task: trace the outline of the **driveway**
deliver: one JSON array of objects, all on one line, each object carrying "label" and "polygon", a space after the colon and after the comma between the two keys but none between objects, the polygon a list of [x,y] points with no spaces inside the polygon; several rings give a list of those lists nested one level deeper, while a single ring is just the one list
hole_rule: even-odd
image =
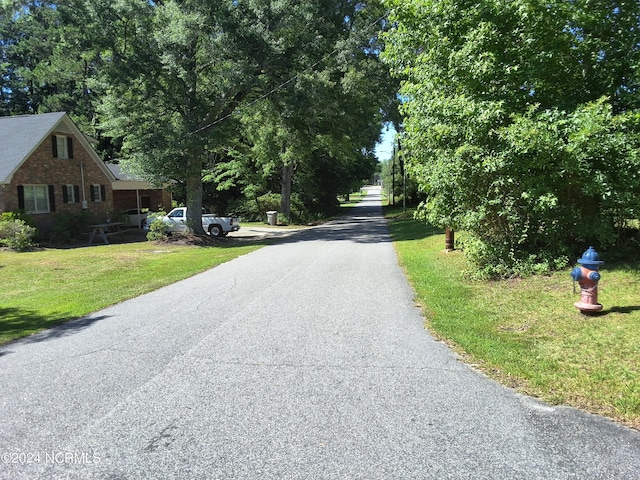
[{"label": "driveway", "polygon": [[0,478],[5,479],[445,479],[638,479],[640,475],[640,433],[571,408],[550,406],[505,388],[462,363],[456,355],[429,335],[395,255],[381,211],[379,192],[375,189],[349,217],[293,234],[274,244],[194,277],[70,323],[0,348]]}]

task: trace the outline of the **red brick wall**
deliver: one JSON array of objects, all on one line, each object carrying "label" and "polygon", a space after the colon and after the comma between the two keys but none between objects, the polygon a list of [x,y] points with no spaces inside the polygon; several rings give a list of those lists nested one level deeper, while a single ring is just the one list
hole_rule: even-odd
[{"label": "red brick wall", "polygon": [[[84,197],[87,201],[87,212],[93,216],[96,221],[104,221],[113,209],[113,192],[110,178],[103,172],[95,161],[75,137],[66,133],[59,134],[73,137],[73,159],[54,158],[52,149],[51,138],[46,138],[14,175],[10,184],[0,189],[0,211],[15,211],[19,210],[18,197],[18,185],[54,185],[55,212],[31,215],[40,231],[40,237],[46,237],[56,214],[63,213],[78,214],[82,212],[82,180],[80,163],[84,164]],[[74,204],[63,203],[63,186],[68,184],[80,186],[80,196]],[[106,196],[101,202],[91,202],[90,188],[92,184],[104,185]]]}]

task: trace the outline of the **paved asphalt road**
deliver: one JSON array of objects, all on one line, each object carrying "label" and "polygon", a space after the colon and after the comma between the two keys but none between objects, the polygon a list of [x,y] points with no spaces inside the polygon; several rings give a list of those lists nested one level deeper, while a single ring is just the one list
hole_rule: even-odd
[{"label": "paved asphalt road", "polygon": [[423,479],[640,479],[640,433],[570,408],[549,406],[498,385],[467,366],[425,331],[421,315],[412,302],[413,294],[398,264],[379,206],[378,191],[374,191],[350,217],[295,234],[278,243],[161,290],[115,306],[66,325],[0,348],[0,479]]}]

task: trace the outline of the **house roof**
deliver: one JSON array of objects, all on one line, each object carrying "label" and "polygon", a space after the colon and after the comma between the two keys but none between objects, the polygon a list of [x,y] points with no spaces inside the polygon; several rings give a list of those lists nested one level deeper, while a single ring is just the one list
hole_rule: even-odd
[{"label": "house roof", "polygon": [[114,190],[146,190],[154,188],[149,182],[138,177],[123,170],[120,164],[107,163],[106,165],[116,180],[116,181],[111,183]]},{"label": "house roof", "polygon": [[111,163],[107,163],[106,165],[112,173],[117,180],[130,181],[144,181],[136,176],[126,172],[123,170],[120,164]]},{"label": "house roof", "polygon": [[85,137],[77,128],[65,112],[55,112],[35,115],[27,115],[0,117],[0,183],[10,183],[12,175],[43,141],[48,138],[53,131],[59,131],[73,134],[101,167],[107,176],[113,179],[111,172],[106,168]]}]

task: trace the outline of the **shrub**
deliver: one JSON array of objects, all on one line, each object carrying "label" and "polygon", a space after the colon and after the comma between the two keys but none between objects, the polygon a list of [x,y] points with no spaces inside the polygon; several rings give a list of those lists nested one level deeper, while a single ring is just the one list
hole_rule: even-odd
[{"label": "shrub", "polygon": [[6,221],[21,220],[25,222],[29,226],[35,227],[35,223],[31,217],[23,212],[15,212],[10,211],[6,212],[0,213],[0,221]]},{"label": "shrub", "polygon": [[285,224],[291,223],[296,224],[305,223],[318,220],[327,217],[322,213],[313,213],[305,206],[299,195],[293,193],[291,197],[291,214],[290,218],[286,218],[281,212],[281,195],[274,193],[268,193],[261,196],[252,198],[246,197],[232,201],[229,205],[229,214],[240,217],[242,221],[252,222],[267,221],[266,211],[278,211],[278,223]]},{"label": "shrub", "polygon": [[36,228],[28,224],[26,221],[19,218],[15,218],[7,219],[7,215],[3,214],[2,218],[0,218],[0,245],[2,245],[17,251],[24,251],[33,246],[37,232]]},{"label": "shrub", "polygon": [[287,218],[283,213],[278,213],[277,218],[277,224],[280,225],[288,225],[291,223],[291,219]]},{"label": "shrub", "polygon": [[461,247],[472,266],[468,273],[470,277],[479,279],[496,278],[522,277],[531,275],[546,274],[566,267],[570,262],[569,256],[562,251],[558,250],[553,251],[543,250],[534,253],[512,247],[507,243],[502,244],[486,242],[469,232],[461,232],[456,242],[457,247]]},{"label": "shrub", "polygon": [[84,211],[79,214],[62,213],[55,216],[52,227],[52,233],[51,240],[58,243],[74,243],[80,236],[84,232],[88,230],[88,226],[93,222],[92,216]]},{"label": "shrub", "polygon": [[169,228],[164,222],[161,218],[165,216],[166,212],[160,211],[148,215],[147,221],[149,228],[147,235],[147,240],[152,241],[156,241],[166,239],[169,233]]},{"label": "shrub", "polygon": [[280,194],[269,193],[261,196],[252,198],[246,197],[231,201],[228,209],[230,214],[240,217],[244,221],[254,222],[255,221],[266,221],[266,211],[276,211],[280,210],[281,196]]}]

